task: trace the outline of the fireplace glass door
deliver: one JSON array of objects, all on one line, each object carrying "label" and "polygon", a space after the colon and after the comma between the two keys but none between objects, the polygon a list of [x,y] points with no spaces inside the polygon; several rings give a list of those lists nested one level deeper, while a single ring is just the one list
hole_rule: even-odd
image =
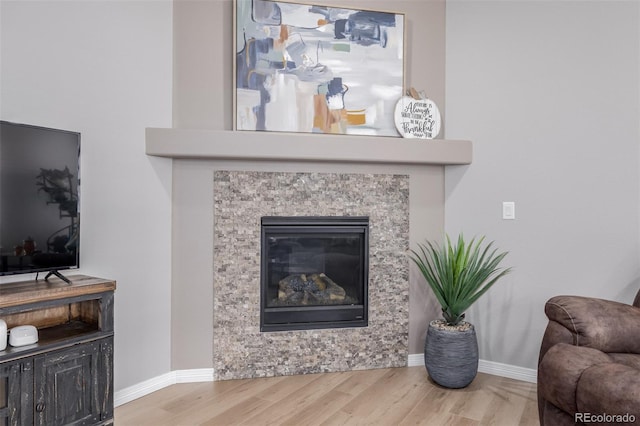
[{"label": "fireplace glass door", "polygon": [[368,217],[262,217],[261,273],[261,331],[270,331],[367,326],[368,289]]}]

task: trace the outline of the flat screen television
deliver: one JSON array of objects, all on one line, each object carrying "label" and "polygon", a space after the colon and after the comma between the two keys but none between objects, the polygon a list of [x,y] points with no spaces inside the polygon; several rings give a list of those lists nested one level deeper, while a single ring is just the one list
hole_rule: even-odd
[{"label": "flat screen television", "polygon": [[80,168],[80,133],[71,131],[0,121],[0,275],[24,274],[38,272],[48,272],[45,279],[54,274],[67,281],[59,271],[79,267],[79,248],[80,214],[79,210]]}]

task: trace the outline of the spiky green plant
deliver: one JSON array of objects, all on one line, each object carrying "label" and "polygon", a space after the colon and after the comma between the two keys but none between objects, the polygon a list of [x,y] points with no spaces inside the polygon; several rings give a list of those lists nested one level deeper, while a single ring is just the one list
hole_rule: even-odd
[{"label": "spiky green plant", "polygon": [[455,325],[464,319],[465,311],[485,293],[501,278],[510,272],[512,268],[500,268],[499,264],[509,252],[498,253],[496,248],[492,250],[493,242],[488,243],[483,249],[482,244],[485,238],[473,239],[466,243],[462,234],[458,238],[457,243],[453,246],[448,235],[444,247],[429,241],[424,244],[418,244],[418,250],[410,250],[409,256],[416,264],[435,295],[442,308],[443,316],[448,325]]}]

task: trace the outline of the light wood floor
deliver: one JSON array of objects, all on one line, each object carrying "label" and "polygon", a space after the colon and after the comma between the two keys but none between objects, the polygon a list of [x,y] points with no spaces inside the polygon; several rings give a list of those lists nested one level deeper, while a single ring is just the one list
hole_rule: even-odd
[{"label": "light wood floor", "polygon": [[535,384],[479,373],[473,383],[465,389],[453,390],[441,388],[429,380],[424,366],[349,372],[187,384],[176,384],[116,408],[115,426],[239,425],[407,425],[416,424],[441,426],[448,425],[538,425]]}]

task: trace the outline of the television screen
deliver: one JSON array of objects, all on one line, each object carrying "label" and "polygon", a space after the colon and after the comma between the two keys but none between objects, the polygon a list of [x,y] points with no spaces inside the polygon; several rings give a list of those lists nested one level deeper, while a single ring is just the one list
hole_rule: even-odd
[{"label": "television screen", "polygon": [[79,201],[80,178],[79,173],[80,133],[75,132],[0,121],[0,275],[62,270],[79,267],[79,228],[80,224]]}]

